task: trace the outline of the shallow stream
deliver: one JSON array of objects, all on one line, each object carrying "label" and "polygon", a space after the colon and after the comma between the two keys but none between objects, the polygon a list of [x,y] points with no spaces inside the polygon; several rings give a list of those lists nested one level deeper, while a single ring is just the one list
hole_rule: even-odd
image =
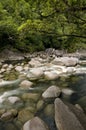
[{"label": "shallow stream", "polygon": [[[42,118],[48,125],[50,129],[51,130],[56,130],[56,128],[54,120],[54,108],[53,103],[54,105],[54,99],[50,100],[48,100],[44,101],[44,103],[43,107],[39,110],[37,110],[37,104],[39,101],[43,101],[42,96],[41,96],[44,91],[50,86],[52,85],[56,85],[60,87],[61,89],[66,88],[73,90],[75,92],[71,95],[60,95],[60,98],[63,100],[73,104],[80,104],[80,105],[86,113],[86,74],[79,74],[77,75],[72,75],[68,77],[61,77],[55,80],[51,81],[46,81],[42,79],[40,80],[34,81],[34,84],[31,89],[27,90],[23,90],[19,89],[19,81],[16,81],[16,83],[11,85],[7,85],[3,87],[0,87],[0,109],[7,109],[5,110],[15,109],[19,112],[20,111],[23,109],[23,110],[28,107],[31,108],[31,112],[34,113],[34,116],[38,116]],[[0,120],[0,130],[21,130],[22,127],[25,122],[22,122],[20,119],[19,121],[18,114],[15,118],[9,121],[4,121]],[[3,103],[2,104],[3,97],[6,99],[7,97],[11,97],[9,96],[15,96],[19,97],[22,101],[14,105],[10,104],[6,101]],[[33,96],[31,99],[31,97],[26,100],[28,98],[22,98],[25,94],[27,95],[28,93],[33,94],[32,96]],[[37,94],[38,96],[38,98],[37,99],[35,95],[34,97],[34,94]],[[22,115],[22,118],[25,118],[24,115]],[[49,109],[49,104],[50,106],[51,109]],[[3,96],[1,95],[5,95]]]}]

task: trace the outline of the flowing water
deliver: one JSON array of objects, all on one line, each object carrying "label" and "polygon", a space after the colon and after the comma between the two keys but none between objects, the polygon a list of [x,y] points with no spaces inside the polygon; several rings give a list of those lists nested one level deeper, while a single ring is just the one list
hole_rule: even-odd
[{"label": "flowing water", "polygon": [[[44,101],[44,105],[43,106],[40,110],[36,110],[36,106],[38,101],[41,100],[43,100],[41,95],[48,87],[52,85],[56,85],[60,87],[61,89],[66,88],[73,90],[74,92],[71,96],[67,95],[62,95],[59,97],[63,100],[73,104],[80,104],[83,109],[84,109],[85,113],[86,113],[86,79],[86,74],[80,74],[76,75],[72,75],[68,77],[61,77],[57,79],[52,81],[48,81],[42,80],[34,81],[34,84],[32,88],[28,90],[23,90],[19,89],[19,81],[15,81],[17,82],[15,84],[7,85],[3,87],[0,87],[0,109],[7,109],[5,110],[16,109],[19,113],[19,111],[28,107],[28,106],[34,108],[34,116],[38,116],[42,118],[48,125],[50,129],[51,130],[56,130],[56,128],[54,120],[54,110],[53,106],[54,102],[54,99],[50,100],[48,100]],[[20,130],[24,123],[18,120],[18,114],[15,118],[9,121],[6,121],[0,120],[0,130]],[[22,101],[14,105],[8,103],[6,100],[7,97],[11,97],[9,96],[15,96],[19,97]],[[27,100],[24,100],[22,97],[23,94],[25,94],[27,95],[28,93],[33,94],[38,94],[39,96],[40,97],[36,100],[34,96],[31,100],[31,98]],[[48,105],[51,105],[53,109],[52,108],[52,113],[47,112]],[[4,99],[6,101],[3,103]],[[24,118],[24,115],[23,116]]]}]

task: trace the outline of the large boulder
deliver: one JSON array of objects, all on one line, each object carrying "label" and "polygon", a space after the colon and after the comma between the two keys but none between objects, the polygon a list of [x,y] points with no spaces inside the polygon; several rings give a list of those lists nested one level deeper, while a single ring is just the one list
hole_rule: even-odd
[{"label": "large boulder", "polygon": [[55,101],[55,120],[56,126],[58,130],[84,130],[83,126],[81,124],[73,112],[69,109],[67,105],[65,105],[58,97]]},{"label": "large boulder", "polygon": [[84,128],[84,130],[86,130],[86,115],[83,110],[79,104],[76,104],[75,106],[69,103],[66,103],[66,104],[69,108],[76,116],[80,122],[81,124]]},{"label": "large boulder", "polygon": [[59,96],[60,96],[61,92],[60,88],[56,86],[51,86],[46,90],[45,91],[42,95],[42,96],[44,99],[51,98],[55,98]]},{"label": "large boulder", "polygon": [[60,58],[55,58],[52,62],[53,64],[58,65],[73,66],[77,65],[78,61],[79,63],[78,58],[70,57],[62,57]]},{"label": "large boulder", "polygon": [[23,127],[22,130],[49,130],[48,126],[46,125],[44,121],[43,121],[38,117],[34,117],[34,118],[26,122]]}]

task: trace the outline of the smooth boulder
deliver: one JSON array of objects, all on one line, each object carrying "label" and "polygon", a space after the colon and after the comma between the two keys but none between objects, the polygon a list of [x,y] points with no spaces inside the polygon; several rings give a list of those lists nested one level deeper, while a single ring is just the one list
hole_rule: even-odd
[{"label": "smooth boulder", "polygon": [[55,86],[51,86],[46,90],[45,91],[42,95],[42,96],[44,99],[48,98],[52,98],[59,97],[61,93],[61,91],[59,87]]},{"label": "smooth boulder", "polygon": [[55,105],[55,120],[56,126],[58,130],[84,130],[83,126],[82,126],[77,118],[73,112],[69,109],[67,105],[66,105],[58,98],[57,98],[54,103]]},{"label": "smooth boulder", "polygon": [[23,126],[22,130],[49,130],[48,126],[46,125],[44,121],[43,121],[38,117],[34,117],[34,118],[26,122]]},{"label": "smooth boulder", "polygon": [[79,61],[78,58],[72,57],[61,57],[59,58],[60,57],[56,58],[52,61],[53,64],[57,65],[61,65],[64,66],[62,65],[69,66],[73,66],[77,65]]},{"label": "smooth boulder", "polygon": [[33,84],[31,81],[25,80],[21,82],[19,86],[20,86],[21,89],[26,89],[30,88]]}]

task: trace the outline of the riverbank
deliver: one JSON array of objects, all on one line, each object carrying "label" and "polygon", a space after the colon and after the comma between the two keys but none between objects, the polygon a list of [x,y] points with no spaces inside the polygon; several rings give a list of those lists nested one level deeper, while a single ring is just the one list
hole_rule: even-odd
[{"label": "riverbank", "polygon": [[61,50],[57,50],[53,48],[49,48],[49,49],[44,50],[46,51],[42,51],[31,53],[23,53],[19,51],[12,49],[5,49],[1,52],[0,53],[0,61],[7,60],[22,60],[32,58],[39,56],[41,58],[45,59],[49,57],[53,57],[52,58],[56,56],[57,57],[65,57],[65,56],[69,57],[73,56],[71,57],[76,57],[80,59],[81,58],[86,58],[86,50],[79,51],[72,53],[68,53],[65,51]]}]

